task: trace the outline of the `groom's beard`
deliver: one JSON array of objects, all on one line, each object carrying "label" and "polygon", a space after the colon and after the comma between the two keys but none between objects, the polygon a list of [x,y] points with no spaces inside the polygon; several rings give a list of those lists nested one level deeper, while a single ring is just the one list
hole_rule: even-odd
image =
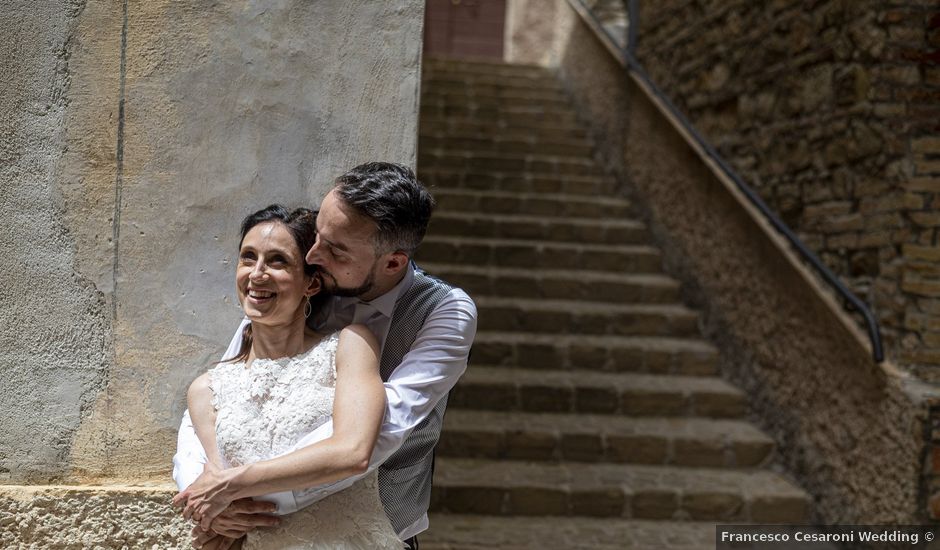
[{"label": "groom's beard", "polygon": [[320,268],[319,273],[325,285],[327,291],[334,296],[349,297],[358,297],[372,290],[374,286],[374,270],[371,268],[369,274],[361,285],[354,287],[343,287],[339,286],[335,278],[329,273]]}]

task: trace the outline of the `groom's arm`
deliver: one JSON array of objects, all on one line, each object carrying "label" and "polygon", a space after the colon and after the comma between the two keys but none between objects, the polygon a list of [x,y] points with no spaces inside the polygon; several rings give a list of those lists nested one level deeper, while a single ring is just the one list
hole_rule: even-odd
[{"label": "groom's arm", "polygon": [[[387,408],[379,436],[366,471],[361,474],[330,484],[292,491],[299,509],[347,487],[383,463],[400,448],[406,438],[431,412],[438,403],[455,385],[466,368],[477,325],[476,305],[462,289],[453,289],[430,314],[417,335],[411,349],[384,385],[387,402]],[[317,433],[318,438],[303,437],[294,448],[302,453],[302,448],[323,438],[323,434]],[[332,420],[319,428],[332,431]]]},{"label": "groom's arm", "polygon": [[[419,331],[411,349],[384,385],[387,407],[380,432],[367,469],[360,474],[328,484],[293,491],[295,506],[292,510],[284,498],[279,500],[278,514],[290,513],[347,487],[379,466],[399,449],[412,430],[426,418],[438,403],[454,386],[466,368],[470,349],[476,332],[477,314],[475,304],[465,292],[455,288],[430,314]],[[317,455],[314,444],[332,435],[332,419],[300,439],[291,451],[280,457],[265,461],[265,466],[273,471],[279,468],[282,460],[286,463],[302,459],[304,454]],[[330,471],[329,466],[310,461],[311,469],[306,472],[306,479],[337,479],[337,472]],[[241,330],[235,337],[240,338]]]}]

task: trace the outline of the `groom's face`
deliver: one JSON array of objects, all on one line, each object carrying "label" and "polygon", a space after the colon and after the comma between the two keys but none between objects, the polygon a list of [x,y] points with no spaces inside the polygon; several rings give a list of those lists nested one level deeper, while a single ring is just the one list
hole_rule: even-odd
[{"label": "groom's face", "polygon": [[380,258],[376,256],[373,241],[374,234],[377,229],[372,221],[356,212],[344,204],[334,191],[330,191],[323,200],[317,218],[317,239],[315,244],[306,255],[306,262],[317,266],[322,277],[325,290],[335,295],[346,296],[356,296],[366,299],[371,299],[370,293],[375,290],[375,276],[378,269]]}]

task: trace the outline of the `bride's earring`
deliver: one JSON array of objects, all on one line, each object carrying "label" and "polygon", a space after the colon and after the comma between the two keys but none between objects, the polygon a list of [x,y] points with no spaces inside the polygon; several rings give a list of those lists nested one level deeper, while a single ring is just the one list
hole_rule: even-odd
[{"label": "bride's earring", "polygon": [[309,299],[305,302],[304,313],[305,318],[309,318],[312,312],[312,307],[310,302]]}]

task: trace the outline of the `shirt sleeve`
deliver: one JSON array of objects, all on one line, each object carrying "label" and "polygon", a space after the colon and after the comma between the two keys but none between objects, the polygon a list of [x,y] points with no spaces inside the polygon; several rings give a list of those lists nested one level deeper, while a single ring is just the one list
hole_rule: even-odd
[{"label": "shirt sleeve", "polygon": [[[456,384],[459,378],[466,370],[470,349],[476,333],[477,313],[475,304],[463,290],[453,289],[429,315],[409,351],[385,383],[387,411],[366,473],[329,484],[293,492],[298,507],[303,507],[349,486],[358,479],[373,471],[399,449],[412,430],[428,416],[437,404]],[[303,438],[296,444],[295,449],[311,444],[316,441]],[[317,429],[332,432],[332,420]]]},{"label": "shirt sleeve", "polygon": [[[204,449],[195,432],[188,409],[184,413],[178,433],[177,450],[173,458],[173,478],[179,490],[183,490],[191,484],[202,474],[205,464],[208,460]],[[222,358],[223,361],[231,358],[239,353],[244,327],[251,322],[245,317],[240,324]]]}]

